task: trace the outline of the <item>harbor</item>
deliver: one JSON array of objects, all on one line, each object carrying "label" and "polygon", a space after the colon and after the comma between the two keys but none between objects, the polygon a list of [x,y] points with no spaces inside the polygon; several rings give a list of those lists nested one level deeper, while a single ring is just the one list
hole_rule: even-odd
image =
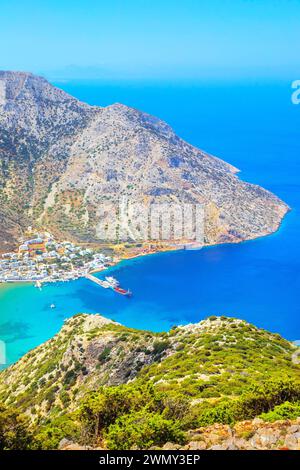
[{"label": "harbor", "polygon": [[132,295],[131,291],[128,289],[126,290],[121,287],[120,287],[119,283],[116,279],[111,276],[109,276],[105,277],[105,280],[103,280],[99,279],[91,274],[89,274],[89,273],[85,275],[85,278],[89,280],[106,289],[111,289],[115,292],[119,294],[123,295],[127,297],[131,297]]}]

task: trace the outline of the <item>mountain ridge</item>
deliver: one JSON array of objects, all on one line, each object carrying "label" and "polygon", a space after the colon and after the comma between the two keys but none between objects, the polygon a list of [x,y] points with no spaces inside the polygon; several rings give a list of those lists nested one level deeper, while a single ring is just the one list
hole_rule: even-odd
[{"label": "mountain ridge", "polygon": [[[300,377],[300,366],[292,361],[292,355],[297,350],[297,346],[275,334],[266,331],[239,319],[213,316],[199,322],[176,327],[167,332],[159,333],[129,328],[98,314],[88,314],[80,313],[66,320],[62,328],[54,337],[27,353],[15,363],[0,373],[0,396],[4,403],[20,403],[29,409],[34,403],[44,413],[50,413],[46,405],[47,395],[52,386],[56,386],[55,399],[49,401],[50,409],[55,410],[55,405],[62,404],[59,391],[63,392],[66,386],[71,397],[74,389],[80,387],[83,393],[98,387],[124,384],[141,377],[160,386],[163,390],[181,388],[181,380],[189,381],[192,376],[194,384],[214,381],[218,375],[217,369],[231,368],[231,374],[244,375],[247,367],[251,367],[243,350],[256,354],[257,367],[252,372],[252,381],[255,376],[257,381],[280,372],[281,355],[294,373]],[[237,367],[232,365],[229,357],[232,352],[239,358]],[[189,363],[188,368],[178,369],[179,358]],[[225,394],[235,395],[235,387],[227,385]],[[222,355],[221,363],[217,363],[218,353],[223,350],[228,352],[228,357]],[[277,352],[280,359],[279,363],[272,364],[270,353],[276,357]],[[83,394],[77,392],[73,398],[75,404]],[[197,386],[192,385],[193,394],[198,395]],[[237,389],[244,386],[243,379]],[[190,393],[183,386],[183,393]],[[241,347],[240,341],[244,341],[245,347]],[[213,368],[207,367],[207,363],[213,364]],[[160,371],[163,363],[165,372]],[[26,395],[32,398],[24,401]],[[206,349],[210,349],[210,353],[206,355]],[[260,369],[259,364],[263,365],[264,370]],[[182,356],[185,348],[187,353]],[[244,366],[239,363],[242,359]]]}]

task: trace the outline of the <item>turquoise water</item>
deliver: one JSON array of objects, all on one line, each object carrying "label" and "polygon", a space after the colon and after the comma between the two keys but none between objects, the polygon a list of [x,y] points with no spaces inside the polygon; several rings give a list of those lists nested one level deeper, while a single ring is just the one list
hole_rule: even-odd
[{"label": "turquoise water", "polygon": [[[299,187],[300,125],[300,108],[290,103],[290,83],[226,83],[220,84],[182,83],[178,84],[73,82],[59,85],[75,96],[92,104],[106,105],[118,101],[143,109],[168,121],[179,135],[194,144],[226,160],[242,169],[241,177],[264,186],[281,196],[293,209],[285,219],[279,231],[274,235],[241,244],[211,247],[198,251],[187,251],[159,254],[125,262],[110,270],[121,282],[122,286],[130,288],[134,295],[129,299],[103,289],[85,279],[63,284],[55,284],[44,287],[42,292],[30,285],[0,287],[0,338],[6,341],[8,357],[10,363],[57,332],[66,318],[78,312],[100,313],[131,327],[148,329],[156,331],[168,329],[172,325],[198,321],[211,314],[221,314],[239,317],[294,340],[300,338],[299,279],[300,248],[299,243],[299,219],[300,197]],[[55,309],[49,308],[52,303],[56,305]]]}]

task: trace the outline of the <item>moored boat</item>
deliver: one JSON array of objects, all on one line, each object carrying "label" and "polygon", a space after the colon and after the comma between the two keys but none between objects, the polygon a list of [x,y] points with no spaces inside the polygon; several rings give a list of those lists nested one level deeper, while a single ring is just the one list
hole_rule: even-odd
[{"label": "moored boat", "polygon": [[112,276],[109,276],[105,277],[106,282],[108,282],[112,288],[118,287],[119,286],[119,282],[113,277]]},{"label": "moored boat", "polygon": [[120,287],[115,287],[113,290],[118,293],[122,295],[124,295],[131,298],[132,294],[130,290],[126,290]]}]

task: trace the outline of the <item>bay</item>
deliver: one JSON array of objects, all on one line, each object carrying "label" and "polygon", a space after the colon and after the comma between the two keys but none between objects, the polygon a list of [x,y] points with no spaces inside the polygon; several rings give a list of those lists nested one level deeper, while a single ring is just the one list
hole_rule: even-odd
[{"label": "bay", "polygon": [[[198,321],[210,315],[227,315],[242,318],[268,330],[278,332],[290,340],[300,339],[299,274],[300,257],[299,238],[300,185],[299,181],[300,131],[300,106],[292,105],[290,82],[251,81],[246,82],[131,82],[77,81],[56,84],[78,98],[91,104],[104,106],[114,102],[122,102],[155,115],[167,121],[179,135],[191,143],[226,160],[242,170],[240,178],[261,185],[274,192],[289,204],[292,210],[285,218],[279,231],[273,235],[240,244],[210,247],[197,251],[182,251],[153,255],[124,262],[109,270],[124,286],[133,290],[133,297],[129,299],[98,286],[85,279],[46,286],[40,291],[30,284],[0,286],[0,338],[6,342],[8,363],[14,362],[26,352],[52,336],[59,330],[65,319],[79,312],[99,313],[131,327],[160,331],[169,329],[172,325]],[[49,308],[54,302],[56,309]]]}]

